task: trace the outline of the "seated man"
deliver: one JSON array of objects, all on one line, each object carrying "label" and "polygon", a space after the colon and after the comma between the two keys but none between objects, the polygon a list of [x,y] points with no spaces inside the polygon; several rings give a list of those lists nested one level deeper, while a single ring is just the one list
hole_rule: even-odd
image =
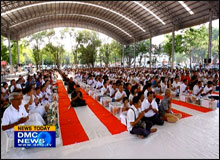
[{"label": "seated man", "polygon": [[212,96],[211,94],[213,91],[213,85],[212,81],[208,81],[208,82],[205,88],[204,89],[203,93],[201,95],[206,98],[212,98],[216,100],[219,100],[219,96]]},{"label": "seated man", "polygon": [[142,102],[142,106],[141,107],[142,111],[145,111],[145,114],[143,118],[141,119],[147,123],[147,121],[151,121],[153,124],[162,125],[164,124],[164,122],[161,118],[160,120],[158,105],[156,101],[153,97],[154,97],[154,93],[151,91],[149,91],[147,95],[147,99],[146,99]]},{"label": "seated man", "polygon": [[19,125],[42,125],[46,123],[44,121],[39,114],[39,117],[38,114],[28,114],[28,111],[27,113],[26,109],[22,103],[22,100],[23,98],[20,92],[14,92],[9,95],[9,100],[11,103],[11,104],[5,111],[3,115],[2,122],[2,130],[6,132],[9,137],[13,138],[14,128],[14,126]]},{"label": "seated man", "polygon": [[201,94],[203,91],[202,82],[201,81],[197,81],[196,85],[193,87],[193,95],[194,95],[198,98],[196,99],[200,99],[201,95]]},{"label": "seated man", "polygon": [[188,91],[190,87],[189,88],[187,79],[184,79],[182,84],[180,86],[180,95],[184,94],[188,94]]},{"label": "seated man", "polygon": [[151,129],[152,125],[145,128],[143,126],[139,125],[141,121],[141,120],[144,116],[145,112],[146,111],[140,112],[138,110],[141,106],[141,102],[138,96],[135,96],[133,99],[133,104],[129,110],[128,109],[127,116],[127,130],[132,134],[136,134],[139,138],[143,138],[148,136],[149,134],[157,131],[157,129]]},{"label": "seated man", "polygon": [[162,119],[171,123],[174,123],[178,121],[182,116],[183,115],[179,113],[173,114],[173,112],[171,110],[171,100],[172,102],[171,95],[171,91],[170,89],[166,89],[165,91],[165,95],[159,107],[160,118],[161,116],[162,118]]},{"label": "seated man", "polygon": [[121,84],[119,84],[118,89],[118,90],[115,95],[115,99],[114,97],[115,101],[115,102],[119,102],[122,103],[124,97],[127,97],[126,93],[123,89],[123,85]]},{"label": "seated man", "polygon": [[85,100],[83,100],[82,94],[80,90],[80,86],[78,84],[73,92],[72,92],[71,97],[71,106],[68,108],[69,110],[72,105],[72,107],[85,106],[86,105]]}]

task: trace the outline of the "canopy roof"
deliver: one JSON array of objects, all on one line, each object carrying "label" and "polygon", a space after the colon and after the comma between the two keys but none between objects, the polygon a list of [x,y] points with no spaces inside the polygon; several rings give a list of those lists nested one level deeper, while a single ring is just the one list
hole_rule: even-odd
[{"label": "canopy roof", "polygon": [[57,27],[80,27],[89,29],[103,33],[109,36],[123,44],[128,44],[150,38],[155,36],[172,32],[174,24],[175,26],[175,30],[186,28],[196,25],[208,22],[209,20],[209,10],[213,11],[213,20],[218,19],[219,17],[219,1],[183,1],[191,10],[194,14],[191,15],[178,1],[1,1],[1,34],[7,37],[8,30],[10,29],[10,37],[13,41],[46,29]]}]

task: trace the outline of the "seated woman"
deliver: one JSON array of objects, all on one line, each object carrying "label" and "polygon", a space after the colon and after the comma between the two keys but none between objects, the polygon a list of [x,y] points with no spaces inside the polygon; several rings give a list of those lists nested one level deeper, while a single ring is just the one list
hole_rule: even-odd
[{"label": "seated woman", "polygon": [[171,103],[172,99],[170,98],[171,96],[171,91],[170,89],[166,89],[164,98],[163,99],[161,102],[161,104],[159,106],[159,110],[160,116],[162,119],[171,123],[174,123],[178,121],[182,116],[180,113],[175,113],[177,114],[172,113],[171,108]]},{"label": "seated woman", "polygon": [[71,104],[69,108],[68,108],[69,110],[71,106],[74,107],[83,106],[87,105],[85,102],[85,101],[82,96],[82,94],[80,90],[80,86],[78,84],[73,92],[72,91],[71,98]]}]

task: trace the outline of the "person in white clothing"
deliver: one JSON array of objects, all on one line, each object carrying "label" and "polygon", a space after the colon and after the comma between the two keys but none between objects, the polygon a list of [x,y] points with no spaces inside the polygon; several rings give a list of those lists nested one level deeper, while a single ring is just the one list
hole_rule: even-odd
[{"label": "person in white clothing", "polygon": [[206,98],[211,97],[211,93],[213,92],[213,85],[211,81],[208,81],[208,82],[205,88],[204,89],[203,93],[201,95]]},{"label": "person in white clothing", "polygon": [[109,81],[107,80],[105,80],[103,84],[105,85],[101,88],[101,96],[108,96],[106,95],[110,93],[108,92],[110,92],[108,87]]},{"label": "person in white clothing", "polygon": [[193,95],[194,95],[199,99],[201,96],[202,91],[203,93],[203,89],[201,81],[197,81],[196,85],[193,87]]},{"label": "person in white clothing", "polygon": [[102,81],[101,77],[99,77],[97,82],[96,87],[97,90],[102,90],[100,89],[104,86],[102,86]]},{"label": "person in white clothing", "polygon": [[11,104],[5,111],[3,115],[2,122],[2,130],[6,132],[9,137],[13,138],[14,128],[14,126],[21,125],[31,125],[29,124],[36,125],[44,125],[45,123],[43,119],[39,119],[38,121],[37,114],[28,114],[24,106],[23,104],[22,106],[22,95],[18,92],[14,92],[9,95],[9,100],[11,103]]},{"label": "person in white clothing", "polygon": [[144,93],[144,98],[147,98],[147,95],[149,91],[152,91],[152,87],[151,83],[147,83],[144,87],[143,89]]},{"label": "person in white clothing", "polygon": [[172,91],[173,91],[177,94],[175,95],[179,95],[180,91],[180,87],[181,83],[179,81],[179,77],[175,77],[175,81],[174,79],[172,86]]},{"label": "person in white clothing", "polygon": [[123,88],[122,84],[119,84],[117,93],[115,94],[115,98],[114,98],[116,102],[118,102],[122,103],[124,97],[128,97],[126,96],[126,92],[124,90],[123,92]]},{"label": "person in white clothing", "polygon": [[164,121],[160,118],[158,105],[154,98],[154,93],[151,91],[149,91],[147,95],[147,99],[146,99],[142,102],[142,106],[141,107],[142,111],[145,111],[145,114],[143,118],[141,119],[147,123],[149,121],[151,121],[153,124],[162,125],[164,124]]},{"label": "person in white clothing", "polygon": [[152,125],[146,128],[141,125],[141,119],[144,117],[145,111],[141,112],[137,111],[139,110],[137,109],[141,107],[141,102],[140,100],[136,95],[133,99],[133,104],[130,108],[127,113],[127,129],[131,134],[135,134],[136,135],[140,138],[143,138],[148,136],[149,134],[157,131],[157,129],[151,129]]},{"label": "person in white clothing", "polygon": [[182,84],[180,86],[180,95],[184,94],[188,94],[189,87],[188,85],[187,87],[188,83],[187,79],[184,79]]},{"label": "person in white clothing", "polygon": [[137,92],[138,90],[136,85],[132,86],[130,95],[129,96],[129,101],[130,105],[132,105],[133,97],[137,96]]}]

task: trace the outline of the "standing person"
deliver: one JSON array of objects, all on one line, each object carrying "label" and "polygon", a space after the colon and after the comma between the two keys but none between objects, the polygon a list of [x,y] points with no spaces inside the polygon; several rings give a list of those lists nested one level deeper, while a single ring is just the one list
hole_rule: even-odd
[{"label": "standing person", "polygon": [[68,109],[70,109],[71,105],[72,107],[85,106],[86,105],[85,100],[83,98],[82,94],[80,90],[80,86],[78,84],[73,92],[72,91],[71,98],[71,104]]},{"label": "standing person", "polygon": [[144,116],[145,112],[138,112],[138,110],[141,106],[141,102],[137,96],[136,95],[133,99],[133,104],[130,108],[127,113],[127,129],[131,134],[135,134],[136,135],[140,138],[143,138],[148,136],[149,134],[157,131],[157,129],[151,129],[152,126],[150,126],[147,128],[146,129],[140,125],[139,125],[141,122],[141,120]]},{"label": "standing person", "polygon": [[146,111],[145,112],[144,116],[142,120],[146,122],[147,121],[151,121],[153,124],[162,125],[164,124],[164,121],[161,119],[160,118],[159,112],[158,105],[154,98],[154,93],[151,91],[149,91],[147,95],[147,99],[146,99],[142,102],[142,106],[141,107],[142,111]]}]

